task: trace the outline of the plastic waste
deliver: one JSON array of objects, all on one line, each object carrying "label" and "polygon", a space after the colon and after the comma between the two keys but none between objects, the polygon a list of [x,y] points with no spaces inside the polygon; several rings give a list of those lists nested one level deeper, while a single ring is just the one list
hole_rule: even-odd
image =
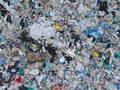
[{"label": "plastic waste", "polygon": [[119,6],[120,0],[0,0],[0,90],[96,90],[100,89],[101,90],[105,89],[108,90],[120,90],[120,83],[119,85],[120,77],[119,69],[120,51],[120,43],[119,45],[120,37],[120,29],[119,25],[120,19],[119,14],[120,10]]},{"label": "plastic waste", "polygon": [[2,65],[6,64],[6,58],[2,55],[0,55],[0,65]]}]

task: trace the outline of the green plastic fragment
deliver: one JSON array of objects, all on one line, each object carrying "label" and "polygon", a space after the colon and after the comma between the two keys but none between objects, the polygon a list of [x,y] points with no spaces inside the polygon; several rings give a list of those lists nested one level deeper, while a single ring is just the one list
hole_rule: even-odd
[{"label": "green plastic fragment", "polygon": [[28,90],[34,90],[34,88],[29,87]]},{"label": "green plastic fragment", "polygon": [[44,15],[47,17],[50,16],[50,11],[45,11]]},{"label": "green plastic fragment", "polygon": [[24,75],[24,70],[22,69],[20,69],[19,72],[20,75]]},{"label": "green plastic fragment", "polygon": [[113,19],[113,23],[115,23],[120,22],[120,16],[116,16],[114,20]]},{"label": "green plastic fragment", "polygon": [[120,53],[115,53],[115,58],[116,58],[120,59]]},{"label": "green plastic fragment", "polygon": [[2,18],[4,17],[0,15],[0,18]]},{"label": "green plastic fragment", "polygon": [[27,63],[28,62],[24,61],[20,63],[21,67],[22,68],[26,68],[27,67]]},{"label": "green plastic fragment", "polygon": [[111,65],[107,65],[106,67],[109,71],[110,69],[111,71],[112,67]]},{"label": "green plastic fragment", "polygon": [[34,90],[40,90],[38,88],[34,88]]},{"label": "green plastic fragment", "polygon": [[106,66],[105,62],[104,61],[106,60],[102,59],[101,61],[104,67],[105,66]]},{"label": "green plastic fragment", "polygon": [[39,14],[43,14],[43,12],[41,8],[38,12]]}]

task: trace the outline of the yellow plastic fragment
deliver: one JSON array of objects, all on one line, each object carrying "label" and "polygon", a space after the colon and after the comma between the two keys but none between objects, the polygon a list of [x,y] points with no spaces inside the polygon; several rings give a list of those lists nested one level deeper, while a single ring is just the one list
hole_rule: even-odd
[{"label": "yellow plastic fragment", "polygon": [[61,29],[60,25],[56,24],[55,28],[56,30],[60,30]]},{"label": "yellow plastic fragment", "polygon": [[94,51],[93,54],[94,57],[98,57],[99,55],[100,54],[96,51]]},{"label": "yellow plastic fragment", "polygon": [[82,62],[82,58],[80,57],[76,57],[76,60]]},{"label": "yellow plastic fragment", "polygon": [[7,55],[5,57],[8,61],[9,56]]}]

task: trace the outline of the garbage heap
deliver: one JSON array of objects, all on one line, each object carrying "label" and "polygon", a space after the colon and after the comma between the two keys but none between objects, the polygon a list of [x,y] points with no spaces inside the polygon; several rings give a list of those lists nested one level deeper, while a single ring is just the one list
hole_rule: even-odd
[{"label": "garbage heap", "polygon": [[120,0],[0,0],[0,90],[120,90]]}]

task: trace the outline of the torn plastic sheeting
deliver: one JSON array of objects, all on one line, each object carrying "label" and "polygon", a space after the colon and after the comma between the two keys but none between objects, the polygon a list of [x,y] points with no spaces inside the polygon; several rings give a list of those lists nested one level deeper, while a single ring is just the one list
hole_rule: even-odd
[{"label": "torn plastic sheeting", "polygon": [[107,81],[106,82],[105,84],[106,88],[107,89],[111,90],[111,87],[113,90],[114,87],[112,83]]},{"label": "torn plastic sheeting", "polygon": [[25,75],[38,75],[39,73],[39,69],[24,69],[25,73]]},{"label": "torn plastic sheeting", "polygon": [[44,75],[39,75],[41,76],[37,76],[35,77],[38,83],[39,86],[41,82],[44,78],[46,76]]},{"label": "torn plastic sheeting", "polygon": [[19,56],[15,56],[17,57],[12,57],[13,62],[14,61],[17,61],[21,59],[21,57]]},{"label": "torn plastic sheeting", "polygon": [[[54,10],[50,11],[50,15],[53,21],[57,20],[57,21],[63,18],[60,18],[60,14],[62,14],[60,10],[52,9]],[[60,11],[60,12],[59,13],[59,11]]]},{"label": "torn plastic sheeting", "polygon": [[86,13],[91,10],[86,6],[82,5],[84,4],[82,2],[77,9],[77,10],[80,15],[82,13]]},{"label": "torn plastic sheeting", "polygon": [[50,71],[54,70],[54,69],[51,63],[46,61],[45,66],[43,69],[45,71]]},{"label": "torn plastic sheeting", "polygon": [[84,30],[86,31],[82,31],[84,32],[88,35],[91,35],[97,39],[101,40],[102,39],[102,35],[100,33],[99,34],[97,30]]},{"label": "torn plastic sheeting", "polygon": [[83,64],[79,62],[75,62],[77,63],[75,66],[76,70],[79,71],[86,69],[85,68]]},{"label": "torn plastic sheeting", "polygon": [[6,86],[0,86],[0,88],[1,90],[5,90],[6,88]]},{"label": "torn plastic sheeting", "polygon": [[46,19],[45,17],[41,17],[36,21],[38,22],[36,22],[32,25],[30,27],[30,35],[33,39],[37,40],[42,39],[50,39],[48,38],[54,37],[56,31],[55,30],[51,25],[52,22],[51,22],[47,20]]},{"label": "torn plastic sheeting", "polygon": [[108,22],[101,22],[101,20],[97,26],[96,25],[96,30],[101,30],[108,29],[109,28],[111,24],[108,24]]},{"label": "torn plastic sheeting", "polygon": [[20,4],[19,0],[11,0],[10,5],[12,5],[10,6],[15,5],[13,6],[18,5]]},{"label": "torn plastic sheeting", "polygon": [[59,48],[63,48],[66,47],[66,44],[65,44],[61,42],[54,41],[52,46],[55,47]]},{"label": "torn plastic sheeting", "polygon": [[75,20],[70,20],[69,19],[68,24],[74,25],[72,24],[76,25],[77,23],[77,21]]}]

